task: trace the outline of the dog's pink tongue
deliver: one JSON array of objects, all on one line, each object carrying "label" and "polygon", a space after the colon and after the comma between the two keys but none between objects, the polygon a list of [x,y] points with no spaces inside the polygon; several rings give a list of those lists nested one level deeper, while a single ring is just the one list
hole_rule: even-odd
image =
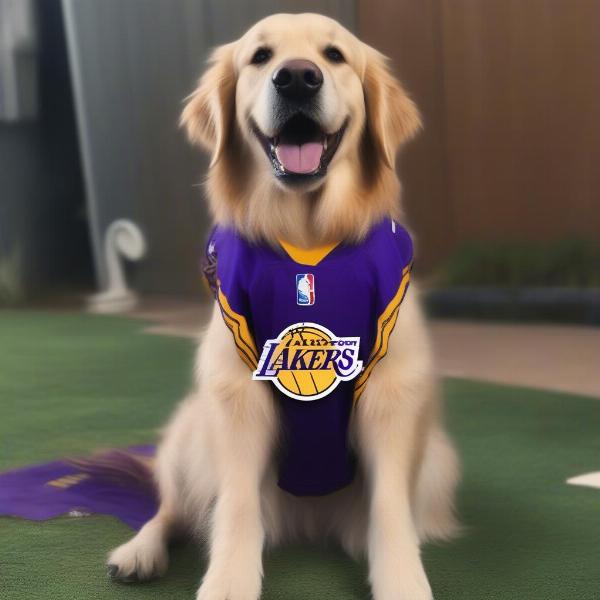
[{"label": "dog's pink tongue", "polygon": [[313,142],[300,145],[281,144],[276,147],[276,155],[286,171],[296,173],[310,173],[318,169],[320,162],[323,149],[322,144]]}]

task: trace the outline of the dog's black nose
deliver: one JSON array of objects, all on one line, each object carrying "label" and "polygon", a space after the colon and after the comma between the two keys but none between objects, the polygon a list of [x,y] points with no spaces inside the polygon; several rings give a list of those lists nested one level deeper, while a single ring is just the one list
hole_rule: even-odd
[{"label": "dog's black nose", "polygon": [[279,66],[273,74],[272,79],[273,83],[279,94],[291,100],[300,101],[307,100],[315,95],[323,84],[323,75],[320,69],[313,62],[302,59],[293,59],[285,62]]}]

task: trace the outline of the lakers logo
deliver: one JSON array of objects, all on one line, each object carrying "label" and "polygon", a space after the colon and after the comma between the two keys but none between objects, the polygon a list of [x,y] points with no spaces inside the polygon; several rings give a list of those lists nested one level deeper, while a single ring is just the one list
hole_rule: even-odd
[{"label": "lakers logo", "polygon": [[277,388],[288,396],[300,400],[315,400],[326,396],[336,388],[340,381],[351,380],[359,374],[362,368],[362,361],[358,359],[360,337],[347,337],[339,338],[326,328],[314,323],[297,323],[285,329],[277,338],[266,341],[256,370],[253,374],[254,380],[272,380]]}]

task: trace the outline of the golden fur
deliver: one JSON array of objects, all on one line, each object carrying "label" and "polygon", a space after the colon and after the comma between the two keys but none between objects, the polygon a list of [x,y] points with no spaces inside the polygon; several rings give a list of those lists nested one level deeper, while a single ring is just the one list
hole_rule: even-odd
[{"label": "golden fur", "polygon": [[[360,473],[351,486],[322,498],[295,498],[276,486],[277,407],[268,384],[249,380],[248,368],[239,357],[217,307],[198,350],[195,389],[180,406],[166,428],[157,456],[157,479],[162,503],[159,512],[132,540],[112,552],[108,560],[122,578],[134,574],[141,579],[164,573],[167,565],[167,541],[175,525],[207,533],[210,552],[209,565],[198,592],[197,600],[258,600],[261,591],[263,545],[295,539],[333,537],[354,557],[367,555],[374,600],[430,600],[432,595],[420,558],[419,545],[425,539],[450,537],[457,529],[452,506],[459,470],[455,453],[443,429],[427,333],[413,285],[404,300],[386,357],[374,370],[352,416],[351,439],[360,460]],[[206,187],[215,222],[234,225],[245,237],[273,244],[280,238],[303,247],[334,241],[357,241],[364,237],[370,226],[385,216],[399,219],[399,185],[394,168],[397,149],[417,132],[421,123],[415,106],[391,74],[382,55],[364,44],[333,20],[317,15],[275,15],[257,23],[239,40],[216,49],[196,91],[189,98],[181,119],[190,139],[213,154]],[[314,61],[324,72],[325,109],[333,132],[348,117],[348,129],[323,181],[298,189],[289,188],[274,179],[267,159],[250,129],[251,118],[265,123],[265,91],[270,67],[259,69],[248,63],[256,46],[266,43],[274,49],[275,62],[298,56]],[[347,63],[328,66],[321,53],[325,44],[341,47]]]}]

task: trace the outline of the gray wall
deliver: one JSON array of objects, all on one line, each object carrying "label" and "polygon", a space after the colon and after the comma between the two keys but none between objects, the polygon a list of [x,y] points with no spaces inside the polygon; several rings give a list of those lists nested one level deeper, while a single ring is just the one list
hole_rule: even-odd
[{"label": "gray wall", "polygon": [[353,28],[355,20],[355,0],[293,1],[276,2],[272,0],[237,2],[217,0],[64,0],[72,72],[76,96],[88,202],[98,274],[102,282],[103,264],[100,249],[102,234],[114,218],[130,217],[141,225],[149,241],[150,254],[144,262],[132,269],[135,288],[148,292],[198,294],[201,288],[198,263],[209,224],[200,188],[193,185],[201,180],[207,162],[199,152],[188,147],[177,125],[182,100],[192,89],[211,47],[237,37],[253,22],[270,13],[311,11],[326,12]]},{"label": "gray wall", "polygon": [[54,288],[89,285],[90,259],[89,239],[83,211],[84,205],[83,190],[65,44],[60,0],[39,0],[35,3],[36,11],[35,44],[37,48],[36,67],[38,96],[34,103],[40,107],[35,117],[17,118],[8,123],[0,122],[0,303],[11,299],[7,293],[14,283],[27,295],[47,292]]},{"label": "gray wall", "polygon": [[43,177],[42,144],[39,124],[0,124],[0,303],[9,300],[13,289],[25,291],[30,288],[40,271],[39,262],[40,253],[36,249],[37,242],[35,237],[39,203],[43,193]]}]

